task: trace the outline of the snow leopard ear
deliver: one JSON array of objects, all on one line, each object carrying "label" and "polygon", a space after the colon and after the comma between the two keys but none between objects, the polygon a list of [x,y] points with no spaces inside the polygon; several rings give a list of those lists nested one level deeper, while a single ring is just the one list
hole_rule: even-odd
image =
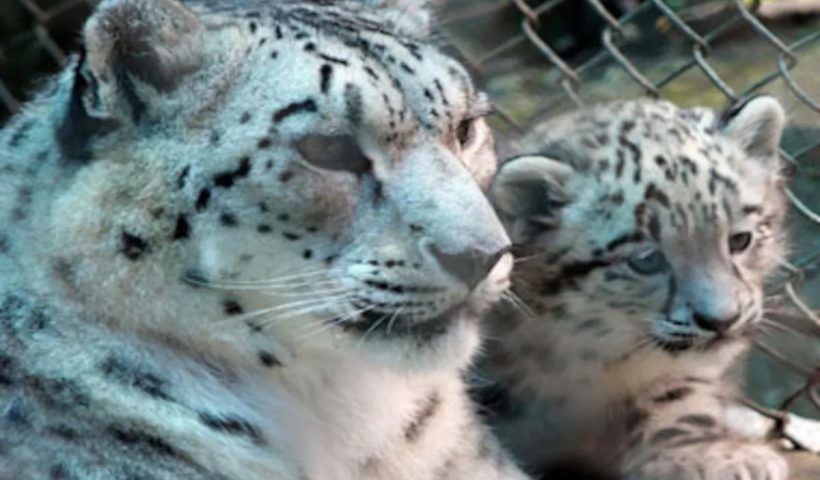
[{"label": "snow leopard ear", "polygon": [[503,164],[494,178],[490,191],[490,197],[503,220],[507,223],[513,241],[520,242],[530,238],[535,230],[547,230],[556,226],[559,220],[561,207],[568,203],[570,196],[567,190],[567,185],[575,170],[570,165],[545,156],[521,156],[509,160]]},{"label": "snow leopard ear", "polygon": [[174,90],[183,78],[198,68],[202,58],[199,39],[203,28],[197,16],[174,0],[105,0],[87,22],[83,32],[84,45],[81,54],[72,59],[70,70],[71,91],[65,114],[57,126],[57,139],[64,158],[76,161],[89,159],[88,148],[93,138],[106,134],[127,123],[137,123],[151,104],[151,95]]},{"label": "snow leopard ear", "polygon": [[98,8],[95,14],[87,22],[83,32],[85,59],[82,71],[91,89],[86,95],[89,108],[96,106],[116,117],[124,110],[137,117],[148,101],[144,98],[145,86],[157,92],[173,91],[187,75],[198,69],[203,60],[201,36],[204,29],[197,15],[175,0],[106,0]]},{"label": "snow leopard ear", "polygon": [[735,140],[750,157],[762,158],[768,162],[778,162],[778,150],[786,120],[786,115],[782,105],[772,96],[757,96],[740,103],[727,110],[721,117],[719,125],[722,131],[729,137]]},{"label": "snow leopard ear", "polygon": [[415,36],[421,36],[430,32],[433,28],[435,17],[434,10],[442,0],[358,0],[359,3],[369,6],[383,9],[387,19],[402,31]]}]

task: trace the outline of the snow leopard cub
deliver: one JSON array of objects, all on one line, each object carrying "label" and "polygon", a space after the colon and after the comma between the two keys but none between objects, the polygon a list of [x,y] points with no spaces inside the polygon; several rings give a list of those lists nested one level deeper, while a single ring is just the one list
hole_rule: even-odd
[{"label": "snow leopard cub", "polygon": [[778,101],[762,95],[719,116],[704,108],[682,109],[663,101],[642,100],[617,102],[574,112],[540,125],[521,142],[520,152],[532,153],[503,164],[491,188],[494,202],[513,240],[518,261],[513,277],[513,290],[531,310],[532,317],[503,305],[491,312],[492,334],[480,373],[497,384],[478,390],[479,398],[495,413],[491,423],[504,442],[532,469],[543,472],[569,459],[612,474],[647,480],[785,479],[788,466],[772,448],[739,438],[726,429],[725,408],[736,387],[728,372],[749,345],[748,335],[762,315],[763,282],[783,256],[786,206],[778,148],[785,117]]}]

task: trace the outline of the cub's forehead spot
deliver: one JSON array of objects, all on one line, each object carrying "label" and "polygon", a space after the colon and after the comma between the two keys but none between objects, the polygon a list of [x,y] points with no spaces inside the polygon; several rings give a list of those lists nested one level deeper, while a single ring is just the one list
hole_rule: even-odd
[{"label": "cub's forehead spot", "polygon": [[[577,194],[576,203],[568,209],[565,219],[568,223],[586,226],[592,225],[602,234],[595,243],[596,248],[619,246],[639,232],[644,240],[653,240],[658,243],[677,242],[684,238],[722,236],[736,223],[758,210],[761,191],[741,178],[736,147],[712,131],[706,131],[700,123],[692,122],[691,139],[670,127],[660,133],[643,135],[640,131],[649,120],[642,118],[621,121],[586,115],[580,122],[585,128],[561,129],[562,143],[576,153],[570,162],[584,170],[576,178],[577,183],[571,187]],[[686,116],[683,122],[669,121],[672,126],[686,122]],[[577,159],[584,155],[588,156],[582,161]]]}]

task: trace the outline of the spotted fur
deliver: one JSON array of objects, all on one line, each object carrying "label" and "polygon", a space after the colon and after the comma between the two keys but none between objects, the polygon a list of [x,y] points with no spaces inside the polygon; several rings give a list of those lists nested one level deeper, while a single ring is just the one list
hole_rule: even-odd
[{"label": "spotted fur", "polygon": [[524,478],[474,417],[459,376],[478,342],[476,315],[503,290],[511,263],[507,236],[482,192],[496,169],[491,138],[481,118],[487,106],[462,67],[426,42],[430,17],[423,1],[197,1],[185,6],[172,0],[110,0],[103,2],[84,29],[83,50],[0,134],[0,409],[0,478],[51,479],[509,479]]},{"label": "spotted fur", "polygon": [[721,116],[702,108],[682,109],[662,101],[640,100],[619,102],[585,109],[539,125],[518,147],[533,154],[504,163],[493,185],[493,198],[512,235],[518,259],[512,289],[527,307],[498,307],[491,315],[493,330],[481,376],[496,380],[496,385],[479,390],[486,406],[496,412],[493,423],[501,438],[534,470],[573,459],[592,468],[638,479],[718,480],[732,478],[785,479],[786,463],[771,448],[746,441],[727,430],[725,407],[736,391],[728,372],[749,344],[748,338],[763,316],[763,282],[783,258],[786,204],[777,149],[784,121],[783,109],[772,97],[758,97]]}]

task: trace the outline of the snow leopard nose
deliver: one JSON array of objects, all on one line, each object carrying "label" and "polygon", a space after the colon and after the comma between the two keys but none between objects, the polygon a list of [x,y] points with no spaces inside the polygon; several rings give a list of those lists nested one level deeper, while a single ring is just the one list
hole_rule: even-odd
[{"label": "snow leopard nose", "polygon": [[454,254],[451,254],[443,251],[434,245],[428,247],[430,252],[444,270],[465,284],[472,290],[480,281],[484,279],[498,262],[504,254],[511,250],[508,246],[492,253],[488,253],[473,249],[468,250]]},{"label": "snow leopard nose", "polygon": [[740,319],[740,312],[734,312],[728,316],[721,318],[705,315],[698,312],[693,312],[693,319],[696,325],[703,330],[713,332],[720,335],[725,333]]}]

